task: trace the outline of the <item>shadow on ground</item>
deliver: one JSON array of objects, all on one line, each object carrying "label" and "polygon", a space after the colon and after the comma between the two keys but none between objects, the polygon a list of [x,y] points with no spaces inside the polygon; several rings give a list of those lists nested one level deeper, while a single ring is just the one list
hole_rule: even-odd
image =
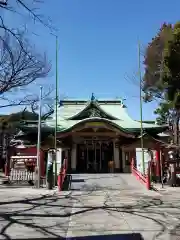
[{"label": "shadow on ground", "polygon": [[[70,217],[75,216],[82,218],[85,213],[90,213],[94,211],[102,210],[110,214],[114,212],[121,213],[127,213],[145,219],[149,219],[161,226],[161,230],[155,236],[160,236],[166,229],[165,223],[157,219],[156,214],[154,217],[148,216],[153,212],[157,214],[156,209],[151,208],[156,206],[159,208],[162,204],[162,202],[156,199],[146,200],[142,201],[137,201],[136,205],[130,205],[126,204],[123,206],[112,206],[107,196],[106,200],[102,206],[90,206],[84,205],[78,197],[71,194],[71,192],[67,196],[49,195],[45,195],[37,197],[0,202],[0,238],[7,239],[22,239],[23,235],[27,239],[37,239],[36,236],[40,239],[67,239],[71,240],[75,239],[80,240],[87,239],[91,240],[102,239],[109,239],[113,240],[120,239],[128,240],[135,239],[140,240],[144,238],[139,234],[132,234],[106,235],[75,237],[65,237],[67,234],[69,225]],[[77,207],[73,206],[74,202],[81,204]],[[92,194],[92,192],[86,193],[84,195]],[[93,235],[93,230],[91,230],[91,235]],[[72,213],[72,205],[74,210]],[[36,238],[28,238],[33,236]]]},{"label": "shadow on ground", "polygon": [[[80,193],[69,192],[65,195],[60,195],[56,194],[52,195],[45,195],[34,197],[28,197],[24,198],[20,197],[15,199],[9,199],[6,201],[0,201],[0,238],[7,239],[58,239],[81,240],[85,239],[94,240],[109,240],[107,239],[116,240],[120,239],[129,240],[144,240],[140,233],[146,227],[146,223],[151,222],[158,227],[152,239],[157,239],[167,232],[177,236],[179,231],[179,222],[170,229],[168,228],[171,223],[172,225],[170,214],[180,220],[180,205],[179,198],[176,202],[172,199],[168,202],[164,202],[159,198],[149,197],[142,193],[132,193],[130,190],[126,195],[126,199],[122,200],[124,195],[118,192],[116,197],[112,192],[105,192],[104,201],[100,204],[89,203],[82,199],[91,196],[96,196],[97,192],[87,186],[87,191]],[[89,217],[90,214],[99,210],[109,216],[116,213],[118,228],[121,215],[129,216],[129,218],[139,219],[141,223],[140,229],[132,231],[139,233],[119,234],[100,235],[100,233],[107,233],[104,231],[98,231],[99,235],[94,236],[72,237],[66,237],[68,232],[69,224],[72,218],[76,216],[80,219]],[[98,189],[102,190],[100,186],[94,186],[96,190]],[[145,229],[149,233],[155,229]],[[92,229],[90,235],[97,234]],[[77,231],[82,231],[81,225]],[[115,204],[113,199],[117,197]],[[83,178],[79,180],[83,183]],[[124,192],[122,188],[120,192]],[[99,216],[103,218],[103,214]],[[87,234],[91,230],[87,230]],[[3,199],[3,194],[0,198]],[[125,201],[128,200],[135,200],[133,201]],[[111,232],[111,229],[106,229]]]}]

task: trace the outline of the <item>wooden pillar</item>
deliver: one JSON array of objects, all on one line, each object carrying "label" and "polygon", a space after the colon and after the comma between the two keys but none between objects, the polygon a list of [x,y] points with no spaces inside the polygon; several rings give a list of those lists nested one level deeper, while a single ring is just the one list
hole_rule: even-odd
[{"label": "wooden pillar", "polygon": [[132,149],[130,152],[130,159],[132,160],[133,158],[134,167],[136,167],[136,153],[135,149]]},{"label": "wooden pillar", "polygon": [[161,167],[160,163],[161,165],[160,160],[160,148],[158,145],[155,150],[155,154],[156,164],[156,176],[158,181],[160,181],[161,175]]},{"label": "wooden pillar", "polygon": [[77,153],[76,155],[77,151],[77,145],[75,144],[73,144],[73,146],[71,150],[71,168],[72,172],[75,172],[76,171],[76,167]]},{"label": "wooden pillar", "polygon": [[118,140],[114,140],[113,143],[113,151],[115,168],[114,169],[115,172],[120,172],[120,168],[119,153],[119,146],[116,141]]}]

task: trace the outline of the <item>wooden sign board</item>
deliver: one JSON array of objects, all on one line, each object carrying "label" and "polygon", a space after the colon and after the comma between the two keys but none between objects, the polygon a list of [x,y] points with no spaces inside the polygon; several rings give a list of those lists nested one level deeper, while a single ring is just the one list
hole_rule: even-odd
[{"label": "wooden sign board", "polygon": [[28,166],[35,166],[37,164],[37,160],[36,156],[12,156],[10,160],[10,162],[11,168],[18,169],[24,169]]},{"label": "wooden sign board", "polygon": [[89,122],[85,124],[85,127],[89,127],[94,128],[92,127],[99,128],[105,128],[108,126],[104,123],[100,122]]}]

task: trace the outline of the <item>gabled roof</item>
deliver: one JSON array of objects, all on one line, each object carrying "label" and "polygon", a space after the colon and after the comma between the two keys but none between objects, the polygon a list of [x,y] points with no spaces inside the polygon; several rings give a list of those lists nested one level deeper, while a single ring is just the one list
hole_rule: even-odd
[{"label": "gabled roof", "polygon": [[[95,117],[90,118],[81,120],[76,120],[60,121],[58,123],[58,129],[62,131],[67,131],[65,130],[71,129],[82,123],[89,122],[106,122],[117,128],[121,129],[123,131],[128,133],[129,132],[128,129],[124,128],[119,125],[117,121],[107,119],[103,118]],[[46,123],[50,126],[54,126],[54,121],[49,121]]]},{"label": "gabled roof", "polygon": [[[97,100],[93,101],[75,100],[64,100],[61,105],[58,109],[58,119],[61,120],[71,120],[75,117],[82,113],[84,111],[92,104],[97,107],[97,108],[108,116],[108,115],[113,118],[117,120],[132,120],[129,115],[128,115],[126,106],[122,103],[122,100],[118,99],[114,99],[116,100]],[[54,120],[55,118],[55,113],[53,116]]]},{"label": "gabled roof", "polygon": [[78,113],[69,118],[69,120],[75,120],[77,119],[78,121],[78,117],[79,117],[85,112],[89,109],[95,109],[99,111],[100,113],[104,113],[103,114],[107,119],[111,118],[109,119],[118,119],[117,117],[110,112],[107,112],[98,101],[91,101],[87,102],[86,106]]},{"label": "gabled roof", "polygon": [[[123,103],[121,99],[99,100],[94,99],[90,101],[80,100],[65,100],[61,102],[61,106],[58,109],[58,125],[59,131],[65,131],[69,130],[81,122],[83,119],[78,117],[90,107],[92,106],[95,107],[106,115],[108,120],[113,124],[117,124],[115,125],[120,127],[119,128],[136,132],[140,131],[141,125],[140,121],[136,121],[132,119],[129,115],[127,111],[127,108]],[[143,129],[149,131],[154,131],[155,133],[159,133],[163,131],[168,127],[166,126],[160,126],[155,124],[147,123],[143,122]],[[46,124],[52,127],[55,125],[55,114],[53,118],[53,119],[47,121]],[[99,118],[90,117],[85,119],[91,121],[93,120],[91,119],[98,119]]]},{"label": "gabled roof", "polygon": [[[98,121],[103,120],[107,121],[107,120],[108,119],[99,118],[93,117],[95,118],[91,118],[80,120],[59,120],[58,123],[58,131],[60,132],[69,131],[73,128],[82,123],[85,121]],[[113,124],[111,125],[116,125],[120,129],[125,131],[138,133],[140,130],[141,126],[140,122],[135,121],[131,120],[131,122],[127,121],[119,120],[108,120],[109,123]],[[161,126],[153,124],[147,124],[143,123],[143,130],[149,132],[149,131],[157,133],[160,133],[164,131],[167,127],[165,126]],[[55,120],[50,120],[45,123],[51,128],[53,128],[55,125]]]}]

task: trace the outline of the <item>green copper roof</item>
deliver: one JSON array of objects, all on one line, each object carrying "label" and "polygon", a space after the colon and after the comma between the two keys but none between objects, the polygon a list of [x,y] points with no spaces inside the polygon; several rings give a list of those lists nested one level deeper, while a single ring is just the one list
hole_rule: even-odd
[{"label": "green copper roof", "polygon": [[[90,101],[80,100],[67,100],[61,101],[61,106],[58,107],[58,117],[57,121],[58,125],[57,128],[59,132],[71,131],[73,128],[78,127],[79,124],[83,124],[89,121],[97,122],[98,121],[103,121],[108,123],[115,127],[120,129],[125,132],[139,134],[141,127],[140,121],[135,121],[128,115],[127,108],[123,103],[122,99],[116,99],[108,100],[106,99],[102,100],[98,100],[93,97]],[[164,131],[168,126],[161,126],[151,123],[143,122],[143,130],[149,132],[157,134]],[[51,119],[45,120],[42,124],[42,131],[45,132],[50,132],[48,133],[54,132],[55,122],[55,112]],[[37,121],[35,122],[32,121],[27,124],[22,124],[21,129],[24,131],[32,131],[32,129],[37,132]]]},{"label": "green copper roof", "polygon": [[[96,117],[91,117],[83,119],[77,117],[79,116],[89,108],[92,106],[96,108],[102,112],[106,114],[107,118],[105,119],[104,117],[104,120],[106,120],[122,129],[129,131],[136,131],[140,130],[141,126],[141,122],[133,120],[128,114],[127,109],[127,108],[123,103],[121,99],[103,100],[97,100],[93,98],[94,99],[90,101],[80,100],[65,100],[61,102],[61,106],[58,109],[58,127],[59,131],[65,131],[69,130],[74,127],[81,122],[90,121],[94,120],[95,121],[103,119],[103,118]],[[143,123],[143,129],[153,129],[157,131],[160,132],[162,131],[160,130],[165,128],[165,126],[161,126],[154,124],[147,123]],[[51,120],[47,120],[46,123],[49,127],[54,127],[55,125],[55,113]],[[112,118],[108,118],[109,115]]]},{"label": "green copper roof", "polygon": [[[141,128],[141,126],[140,122],[134,121],[132,119],[130,123],[130,121],[116,120],[108,120],[109,122],[114,124],[118,126],[121,128],[128,130],[137,130]],[[94,120],[95,121],[103,119],[101,118],[88,118],[90,119],[76,120],[59,120],[58,123],[58,128],[62,130],[67,130],[73,127],[81,122],[90,121]],[[143,123],[143,128],[146,129],[161,128],[165,128],[165,126],[159,126],[159,125]],[[52,128],[55,124],[55,120],[49,120],[48,122],[47,120],[47,125],[52,126]]]},{"label": "green copper roof", "polygon": [[[123,105],[121,100],[117,99],[113,100],[100,100],[96,101],[97,106],[103,111],[109,115],[110,115],[116,119],[124,120],[128,120],[131,119],[128,114],[126,110],[126,107]],[[78,114],[87,108],[91,102],[92,101],[74,100],[75,101],[69,100],[64,100],[66,101],[62,101],[62,107],[61,105],[58,109],[58,119],[61,120],[67,120]],[[55,114],[54,113],[53,118],[55,118]]]}]

